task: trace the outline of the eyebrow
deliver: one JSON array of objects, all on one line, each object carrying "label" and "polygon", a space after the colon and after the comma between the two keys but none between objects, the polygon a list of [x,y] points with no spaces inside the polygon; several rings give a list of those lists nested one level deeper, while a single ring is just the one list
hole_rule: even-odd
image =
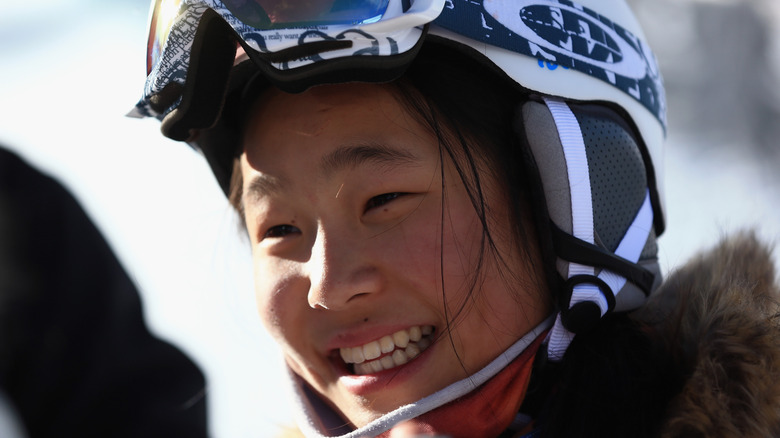
[{"label": "eyebrow", "polygon": [[[319,165],[319,172],[326,176],[347,168],[354,168],[364,164],[370,164],[384,167],[388,170],[397,167],[415,164],[419,158],[410,151],[393,148],[379,144],[360,144],[362,145],[343,146],[323,156]],[[262,174],[253,176],[242,198],[251,202],[256,202],[262,198],[271,195],[281,193],[291,183],[283,177]]]},{"label": "eyebrow", "polygon": [[284,179],[274,176],[262,174],[253,176],[245,192],[242,197],[242,206],[247,199],[251,202],[257,202],[263,197],[282,192],[284,187],[287,183]]},{"label": "eyebrow", "polygon": [[365,164],[371,164],[393,168],[393,167],[409,165],[418,161],[418,157],[408,150],[393,148],[380,144],[363,144],[361,145],[343,146],[329,153],[322,158],[320,165],[320,172],[326,176],[343,169],[352,168]]}]

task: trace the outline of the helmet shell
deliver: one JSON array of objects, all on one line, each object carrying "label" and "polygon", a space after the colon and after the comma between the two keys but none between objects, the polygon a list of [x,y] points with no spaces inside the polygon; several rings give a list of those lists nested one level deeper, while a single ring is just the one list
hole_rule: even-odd
[{"label": "helmet shell", "polygon": [[[523,88],[545,95],[581,102],[604,102],[622,109],[636,128],[650,159],[658,198],[658,233],[663,229],[664,194],[663,179],[663,146],[666,130],[666,103],[661,75],[655,58],[646,43],[642,29],[626,2],[619,0],[579,0],[577,4],[564,0],[484,0],[475,2],[451,0],[431,27],[430,33],[467,46],[477,51]],[[572,41],[573,32],[583,36],[592,54],[596,53],[600,42],[610,47],[615,54],[608,62],[600,61],[592,56],[584,62],[603,66],[605,71],[591,74],[557,63],[556,59],[589,57],[582,49],[578,52]],[[479,40],[450,30],[446,24],[448,11],[456,8],[473,8],[472,19],[482,21]],[[488,43],[492,39],[500,38],[499,32],[505,31],[490,25],[484,14],[526,39],[534,56],[529,56]],[[553,42],[538,31],[545,27],[558,28],[564,38]],[[620,88],[609,81],[619,82],[615,74],[634,81],[631,85]],[[545,21],[533,16],[534,12],[554,11]],[[526,15],[526,20],[507,20],[507,15]],[[530,22],[538,26],[529,26],[521,23]],[[616,33],[616,27],[627,32]],[[606,80],[596,76],[601,74]]]}]

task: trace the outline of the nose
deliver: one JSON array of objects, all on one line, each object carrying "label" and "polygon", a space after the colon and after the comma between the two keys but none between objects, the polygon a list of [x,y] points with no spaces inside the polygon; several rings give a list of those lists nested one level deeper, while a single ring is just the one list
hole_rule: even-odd
[{"label": "nose", "polygon": [[382,286],[381,273],[371,254],[371,239],[358,236],[351,236],[347,233],[324,232],[320,230],[312,247],[311,256],[307,264],[310,284],[308,295],[308,303],[310,307],[316,309],[341,310],[360,300],[368,297],[380,291]]}]

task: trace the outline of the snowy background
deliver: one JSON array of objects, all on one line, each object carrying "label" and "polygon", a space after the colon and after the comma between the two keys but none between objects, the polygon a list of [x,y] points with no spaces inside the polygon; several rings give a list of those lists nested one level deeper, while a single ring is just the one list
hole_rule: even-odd
[{"label": "snowy background", "polygon": [[[266,437],[292,420],[285,408],[279,355],[263,331],[254,310],[248,245],[242,240],[234,217],[202,159],[185,146],[162,138],[157,121],[128,119],[124,117],[140,96],[144,80],[148,0],[42,0],[34,2],[4,2],[0,7],[0,142],[67,186],[96,222],[141,290],[146,319],[153,333],[183,349],[207,374],[211,432],[216,437]],[[670,128],[666,152],[668,228],[661,240],[661,264],[667,271],[729,231],[753,226],[768,240],[780,238],[780,150],[775,143],[780,131],[780,4],[774,0],[752,1],[632,0],[664,72],[669,102]]]}]

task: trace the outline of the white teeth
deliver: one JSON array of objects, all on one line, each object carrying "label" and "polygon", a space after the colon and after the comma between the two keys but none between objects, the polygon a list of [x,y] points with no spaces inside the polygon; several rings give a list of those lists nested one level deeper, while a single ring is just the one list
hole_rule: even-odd
[{"label": "white teeth", "polygon": [[393,363],[397,366],[405,364],[409,359],[409,358],[405,353],[403,350],[396,350],[392,355]]},{"label": "white teeth", "polygon": [[416,344],[410,343],[406,348],[405,350],[404,350],[407,356],[411,359],[415,357],[420,354],[421,350],[420,349]]},{"label": "white teeth", "polygon": [[409,337],[410,341],[415,342],[419,341],[420,340],[422,335],[421,330],[419,326],[416,326],[409,329]]},{"label": "white teeth", "polygon": [[381,347],[381,351],[383,354],[388,353],[394,350],[395,348],[395,344],[392,337],[390,336],[386,336],[382,338],[381,338],[379,342]]},{"label": "white teeth", "polygon": [[356,348],[352,348],[352,362],[355,363],[361,363],[365,361],[365,358],[363,353],[363,349],[360,347]]},{"label": "white teeth", "polygon": [[432,344],[429,336],[434,332],[433,326],[415,326],[405,330],[401,330],[391,335],[385,336],[378,340],[370,342],[362,346],[341,348],[340,353],[341,357],[346,364],[354,364],[354,372],[359,375],[375,373],[401,365],[416,357]]},{"label": "white teeth", "polygon": [[378,341],[374,341],[366,344],[362,347],[363,353],[365,360],[372,360],[378,358],[382,353],[379,342]]},{"label": "white teeth", "polygon": [[393,340],[396,346],[400,348],[405,348],[409,341],[409,335],[407,331],[403,330],[397,332],[393,334]]},{"label": "white teeth", "polygon": [[341,356],[345,363],[355,363],[352,359],[352,349],[350,348],[341,348],[340,351]]},{"label": "white teeth", "polygon": [[372,371],[370,365],[364,363],[354,364],[355,373],[359,375],[370,374]]},{"label": "white teeth", "polygon": [[384,356],[380,361],[383,368],[385,369],[389,369],[395,366],[396,366],[393,359],[392,355],[387,355],[389,356]]}]

